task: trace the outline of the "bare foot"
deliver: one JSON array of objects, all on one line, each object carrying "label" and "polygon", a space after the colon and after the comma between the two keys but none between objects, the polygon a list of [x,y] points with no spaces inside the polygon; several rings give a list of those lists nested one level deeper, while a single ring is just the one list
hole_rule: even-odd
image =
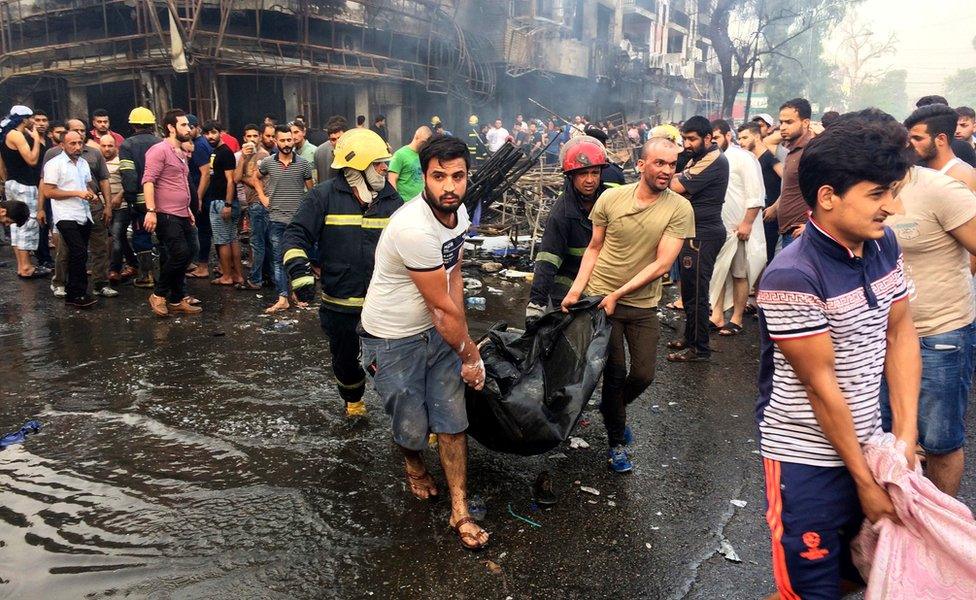
[{"label": "bare foot", "polygon": [[289,309],[290,305],[288,299],[282,296],[279,296],[277,302],[268,308],[264,312],[267,314],[271,314]]},{"label": "bare foot", "polygon": [[211,280],[210,283],[214,285],[221,285],[230,286],[235,283],[233,279],[222,276]]},{"label": "bare foot", "polygon": [[438,496],[439,492],[437,487],[430,473],[425,469],[420,474],[412,473],[410,469],[406,467],[406,472],[411,493],[421,500],[426,500],[432,497]]},{"label": "bare foot", "polygon": [[210,274],[209,270],[205,267],[198,266],[194,269],[188,272],[188,276],[195,278],[209,278]]},{"label": "bare foot", "polygon": [[291,302],[297,307],[301,309],[306,309],[309,307],[309,303],[299,301],[296,295],[293,292],[291,295]]}]

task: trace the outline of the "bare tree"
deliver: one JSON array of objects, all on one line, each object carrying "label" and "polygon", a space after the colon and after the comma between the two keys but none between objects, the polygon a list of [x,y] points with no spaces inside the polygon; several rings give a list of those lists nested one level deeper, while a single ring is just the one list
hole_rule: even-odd
[{"label": "bare tree", "polygon": [[856,14],[852,14],[840,24],[841,42],[837,57],[838,68],[842,81],[842,89],[847,99],[849,108],[854,97],[867,86],[876,84],[891,70],[887,67],[883,68],[878,65],[879,60],[895,52],[897,39],[893,33],[885,39],[879,38]]},{"label": "bare tree", "polygon": [[710,28],[714,49],[720,66],[723,85],[722,114],[730,116],[736,96],[742,88],[749,71],[766,56],[778,56],[794,59],[781,52],[789,43],[817,25],[835,17],[844,4],[843,0],[811,0],[807,2],[797,2],[793,0],[718,0],[711,15]]}]

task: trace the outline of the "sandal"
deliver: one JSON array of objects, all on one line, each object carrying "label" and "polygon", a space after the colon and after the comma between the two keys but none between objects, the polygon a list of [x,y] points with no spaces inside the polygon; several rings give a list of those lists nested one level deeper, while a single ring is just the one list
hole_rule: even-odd
[{"label": "sandal", "polygon": [[758,314],[758,309],[757,305],[751,303],[747,303],[743,314],[750,315]]},{"label": "sandal", "polygon": [[211,279],[210,283],[213,285],[224,286],[232,287],[234,284],[233,282],[227,283],[220,282],[220,277],[216,277],[218,278]]},{"label": "sandal", "polygon": [[257,285],[252,282],[248,281],[238,283],[234,284],[234,289],[244,291],[249,291],[258,290],[262,289],[260,285]]},{"label": "sandal", "polygon": [[678,352],[670,353],[667,356],[667,360],[671,362],[705,362],[709,360],[709,357],[705,356],[700,356],[694,349],[686,347],[685,349]]},{"label": "sandal", "polygon": [[666,308],[670,310],[679,311],[683,311],[684,309],[682,305],[682,307],[676,306],[676,302],[666,303],[665,308]]},{"label": "sandal", "polygon": [[195,279],[207,279],[211,276],[209,273],[205,274],[198,274],[191,270],[186,273],[185,277]]},{"label": "sandal", "polygon": [[743,329],[743,327],[733,322],[729,322],[724,326],[720,328],[718,333],[720,336],[729,337],[738,335]]},{"label": "sandal", "polygon": [[[479,526],[471,516],[467,516],[460,519],[454,524],[451,527],[459,537],[462,545],[466,549],[473,551],[478,551],[484,549],[488,544],[487,539],[484,543],[478,542],[478,535],[483,532],[488,535],[488,532]],[[478,534],[469,533],[461,531],[461,527],[468,524],[475,525],[479,530]]]},{"label": "sandal", "polygon": [[666,345],[667,348],[675,350],[683,350],[689,347],[684,340],[671,340]]},{"label": "sandal", "polygon": [[719,331],[721,329],[725,327],[725,325],[719,326],[714,323],[710,321],[709,320],[709,324],[708,328],[710,333],[715,333]]},{"label": "sandal", "polygon": [[[422,500],[431,500],[436,499],[439,495],[435,482],[429,472],[425,469],[422,474],[416,475],[407,470],[408,484],[413,495]],[[428,494],[426,498],[422,497],[418,494],[417,490],[425,491]],[[421,482],[427,482],[422,486]]]}]

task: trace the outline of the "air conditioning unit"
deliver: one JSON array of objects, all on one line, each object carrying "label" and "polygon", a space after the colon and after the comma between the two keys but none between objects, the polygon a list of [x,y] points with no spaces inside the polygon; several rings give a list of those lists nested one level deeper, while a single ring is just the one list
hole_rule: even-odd
[{"label": "air conditioning unit", "polygon": [[699,48],[693,48],[691,52],[691,60],[696,61],[702,61],[702,50]]},{"label": "air conditioning unit", "polygon": [[667,75],[672,76],[681,76],[682,68],[681,63],[669,62],[666,66],[666,71]]},{"label": "air conditioning unit", "polygon": [[649,54],[648,66],[651,68],[662,69],[665,63],[663,54]]}]

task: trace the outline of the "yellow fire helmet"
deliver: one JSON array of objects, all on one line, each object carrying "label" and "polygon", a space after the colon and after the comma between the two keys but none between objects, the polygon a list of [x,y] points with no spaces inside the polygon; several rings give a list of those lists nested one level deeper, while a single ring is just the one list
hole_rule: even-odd
[{"label": "yellow fire helmet", "polygon": [[435,115],[436,116],[432,116],[431,120],[431,124],[433,125],[437,125],[441,123],[441,121],[440,117]]},{"label": "yellow fire helmet", "polygon": [[156,120],[152,111],[147,108],[139,106],[135,108],[130,112],[128,120],[129,124],[146,125],[156,125]]},{"label": "yellow fire helmet", "polygon": [[354,128],[347,131],[338,139],[334,151],[334,158],[331,168],[336,169],[348,167],[360,171],[365,171],[372,163],[389,160],[392,155],[388,144],[376,133],[371,130],[363,128]]},{"label": "yellow fire helmet", "polygon": [[681,146],[682,142],[681,133],[677,127],[671,124],[664,124],[653,127],[650,132],[650,138],[663,138],[670,139]]},{"label": "yellow fire helmet", "polygon": [[468,124],[471,125],[477,125],[479,121],[477,115],[472,115],[469,117]]}]

